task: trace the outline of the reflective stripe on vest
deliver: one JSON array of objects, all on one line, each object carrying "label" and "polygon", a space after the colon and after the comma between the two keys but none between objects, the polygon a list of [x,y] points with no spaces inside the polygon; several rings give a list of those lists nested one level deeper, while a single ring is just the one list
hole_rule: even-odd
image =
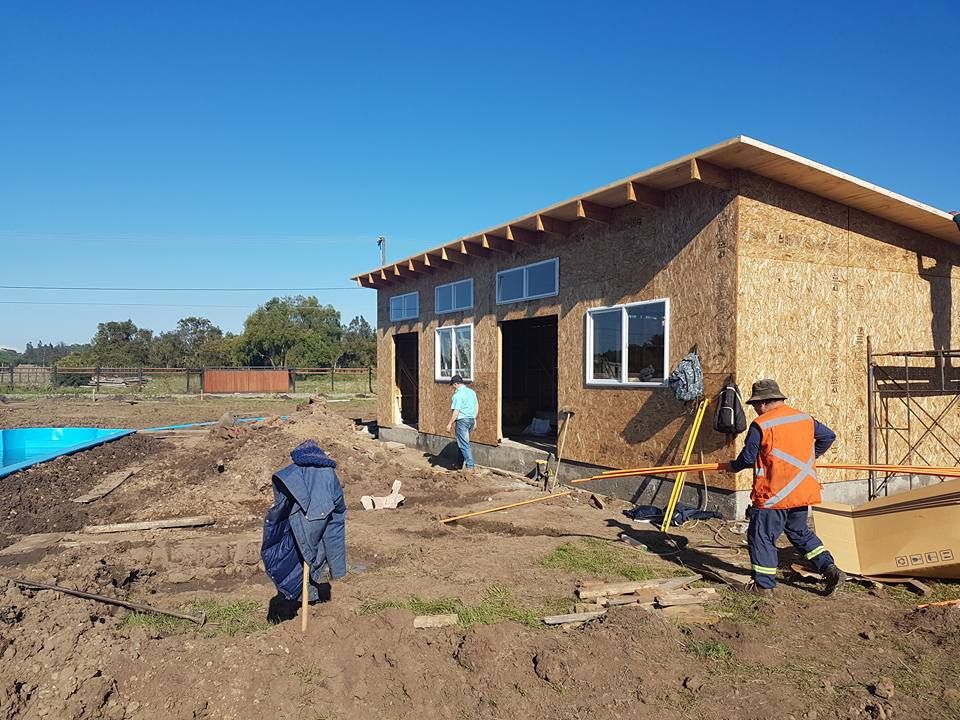
[{"label": "reflective stripe on vest", "polygon": [[760,428],[764,430],[780,425],[798,422],[811,419],[811,418],[808,414],[797,414],[789,416],[776,418],[765,421],[760,420],[756,421]]},{"label": "reflective stripe on vest", "polygon": [[781,502],[796,489],[805,478],[810,477],[816,480],[816,474],[814,468],[815,454],[812,448],[809,461],[805,463],[802,461],[774,447],[771,454],[781,460],[797,468],[798,472],[782,489],[764,503],[764,508],[770,508]]}]

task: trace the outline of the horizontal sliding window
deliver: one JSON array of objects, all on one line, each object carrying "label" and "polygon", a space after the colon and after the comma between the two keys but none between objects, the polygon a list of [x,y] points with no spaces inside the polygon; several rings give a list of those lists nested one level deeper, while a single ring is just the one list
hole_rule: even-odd
[{"label": "horizontal sliding window", "polygon": [[472,379],[473,357],[473,347],[472,324],[438,328],[435,332],[435,345],[436,361],[435,379],[440,380],[448,380],[454,375],[459,374],[465,379]]},{"label": "horizontal sliding window", "polygon": [[435,290],[435,311],[439,314],[447,313],[471,309],[474,304],[474,291],[473,278],[437,286]]},{"label": "horizontal sliding window", "polygon": [[558,294],[559,277],[559,263],[557,258],[502,271],[497,273],[496,300],[498,304],[504,304],[540,298],[553,296]]},{"label": "horizontal sliding window", "polygon": [[419,292],[413,292],[396,296],[390,298],[389,313],[391,322],[415,319],[419,316]]},{"label": "horizontal sliding window", "polygon": [[634,385],[662,385],[666,382],[668,357],[669,299],[652,301],[588,310],[586,321],[586,380],[588,384]]}]

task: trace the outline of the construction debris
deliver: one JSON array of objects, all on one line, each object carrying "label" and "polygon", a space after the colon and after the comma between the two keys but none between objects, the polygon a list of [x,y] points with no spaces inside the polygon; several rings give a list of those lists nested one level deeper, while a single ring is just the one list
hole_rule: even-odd
[{"label": "construction debris", "polygon": [[151,521],[118,523],[114,524],[86,526],[81,532],[88,534],[100,534],[150,530],[206,526],[215,524],[215,518],[211,516],[196,516],[192,517],[176,518]]},{"label": "construction debris", "polygon": [[401,480],[397,480],[393,483],[391,493],[386,496],[372,496],[366,495],[361,497],[360,501],[365,510],[394,509],[404,502],[405,498],[400,492],[401,484]]},{"label": "construction debris", "polygon": [[702,579],[700,575],[695,574],[677,578],[666,578],[616,583],[581,582],[576,589],[578,599],[592,601],[575,603],[575,614],[544,618],[546,624],[564,624],[582,622],[604,614],[609,607],[637,606],[649,611],[659,612],[668,617],[682,617],[686,623],[709,624],[719,620],[719,614],[705,611],[704,604],[720,600],[716,588],[700,588],[690,589],[686,586]]},{"label": "construction debris", "polygon": [[598,610],[600,611],[583,612],[553,616],[547,616],[542,619],[545,624],[550,625],[558,625],[588,621],[602,616],[606,614],[606,610]]},{"label": "construction debris", "polygon": [[101,499],[121,485],[124,481],[136,474],[142,468],[138,466],[118,471],[110,474],[102,481],[87,493],[71,500],[75,503],[86,504]]},{"label": "construction debris", "polygon": [[452,614],[418,616],[414,618],[414,628],[418,629],[443,627],[456,625],[458,622],[458,615],[454,613]]}]

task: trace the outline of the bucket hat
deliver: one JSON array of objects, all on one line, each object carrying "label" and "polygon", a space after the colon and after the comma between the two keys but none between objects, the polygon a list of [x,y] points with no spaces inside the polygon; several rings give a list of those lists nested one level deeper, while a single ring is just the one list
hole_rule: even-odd
[{"label": "bucket hat", "polygon": [[762,379],[752,384],[751,397],[747,400],[747,404],[753,404],[765,401],[778,400],[786,400],[786,396],[781,391],[777,382],[772,379]]}]

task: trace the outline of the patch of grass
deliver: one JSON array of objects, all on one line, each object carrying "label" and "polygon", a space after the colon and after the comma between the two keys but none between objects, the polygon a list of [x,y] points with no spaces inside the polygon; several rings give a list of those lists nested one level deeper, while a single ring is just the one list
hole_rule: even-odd
[{"label": "patch of grass", "polygon": [[684,649],[701,660],[722,661],[726,661],[732,657],[732,650],[724,642],[717,640],[694,640],[692,639],[685,642]]},{"label": "patch of grass", "polygon": [[301,681],[304,685],[312,685],[320,676],[319,670],[315,667],[305,664],[299,664],[293,672],[294,677]]},{"label": "patch of grass", "polygon": [[654,569],[639,558],[636,551],[611,542],[591,538],[562,544],[539,561],[543,567],[577,573],[583,573],[602,578],[618,577],[633,581],[650,579],[664,575],[665,569],[660,568]]},{"label": "patch of grass", "polygon": [[[204,612],[208,618],[205,624],[199,631],[208,637],[217,636],[226,636],[231,637],[259,632],[268,627],[260,604],[254,601],[238,601],[231,603],[222,603],[212,600],[203,600],[188,604],[186,611],[192,613]],[[142,627],[154,629],[164,635],[181,634],[199,626],[189,621],[166,616],[138,613],[130,613],[122,620],[122,627]]]},{"label": "patch of grass", "polygon": [[501,585],[493,585],[487,589],[481,601],[474,605],[465,604],[460,598],[447,597],[431,600],[415,596],[397,600],[389,600],[363,603],[357,612],[361,615],[376,614],[392,608],[404,608],[418,615],[456,614],[460,625],[464,627],[481,624],[492,624],[505,620],[512,621],[530,627],[543,627],[541,619],[544,615],[559,614],[569,611],[571,602],[560,598],[550,598],[540,607],[525,607],[517,602],[509,589]]},{"label": "patch of grass", "polygon": [[758,626],[766,626],[771,622],[766,601],[759,597],[740,592],[730,591],[723,594],[720,605],[721,613],[737,623]]}]

